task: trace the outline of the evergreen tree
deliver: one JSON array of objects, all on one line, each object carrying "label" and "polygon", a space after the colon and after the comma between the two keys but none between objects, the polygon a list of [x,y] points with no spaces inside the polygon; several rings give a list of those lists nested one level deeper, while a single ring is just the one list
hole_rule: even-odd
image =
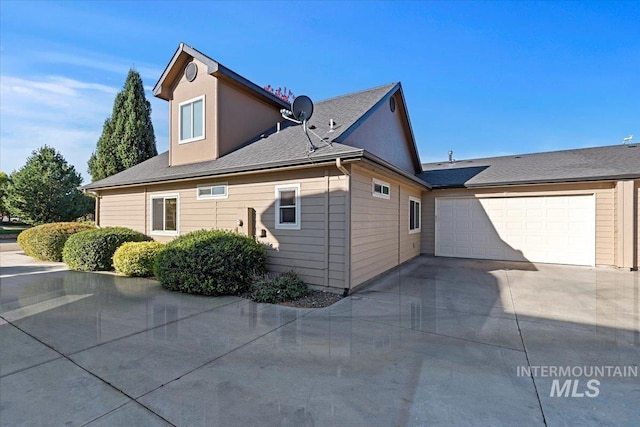
[{"label": "evergreen tree", "polygon": [[6,216],[10,216],[8,210],[6,207],[5,199],[6,195],[6,188],[9,182],[9,178],[5,172],[0,171],[0,221]]},{"label": "evergreen tree", "polygon": [[53,148],[46,146],[34,151],[22,168],[17,171],[13,172],[7,185],[5,200],[7,208],[13,215],[21,218],[25,223],[38,224],[50,222],[71,221],[93,211],[94,207],[93,198],[84,195],[78,188],[82,182],[82,177],[76,172],[74,167],[68,164],[62,155]]},{"label": "evergreen tree", "polygon": [[91,156],[88,163],[88,170],[94,182],[129,168],[148,159],[157,155],[154,131],[151,119],[151,106],[145,97],[143,83],[139,73],[131,69],[128,74],[123,90],[116,95],[111,117],[107,118],[104,123],[102,135],[98,141],[96,150]]}]

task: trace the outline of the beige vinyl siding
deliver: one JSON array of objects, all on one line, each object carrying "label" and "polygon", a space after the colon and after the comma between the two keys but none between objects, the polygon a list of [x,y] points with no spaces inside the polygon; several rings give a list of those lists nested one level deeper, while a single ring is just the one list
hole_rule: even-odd
[{"label": "beige vinyl siding", "polygon": [[601,183],[587,183],[521,186],[477,189],[464,189],[436,190],[424,193],[422,198],[424,203],[422,215],[424,227],[422,235],[422,253],[434,255],[435,239],[435,197],[467,197],[471,196],[484,197],[511,197],[569,195],[576,194],[596,194],[596,265],[615,265],[615,183],[603,182]]},{"label": "beige vinyl siding", "polygon": [[[132,197],[128,195],[116,196],[117,190],[109,191],[114,195],[108,200],[102,199],[101,212],[105,209],[114,212],[110,221],[119,224],[133,221],[142,224],[139,228],[158,241],[170,241],[172,236],[155,235],[151,233],[151,195],[179,194],[179,221],[178,228],[181,235],[200,229],[222,229],[246,233],[247,228],[246,213],[249,208],[255,209],[255,232],[258,237],[263,228],[266,232],[266,237],[257,239],[268,247],[269,269],[273,272],[282,272],[294,269],[308,284],[320,287],[327,286],[341,290],[345,289],[345,210],[348,179],[334,168],[311,168],[305,170],[259,174],[243,177],[232,177],[147,186],[127,191],[137,196],[135,210],[113,209],[112,205],[122,206],[121,198]],[[275,229],[275,186],[283,184],[300,184],[301,230]],[[228,183],[228,199],[197,200],[197,185]],[[243,227],[237,225],[237,219],[243,219]]]},{"label": "beige vinyl siding", "polygon": [[114,226],[121,226],[130,228],[146,234],[145,225],[145,199],[144,190],[139,188],[134,189],[110,190],[100,192],[100,201],[99,224],[101,227]]},{"label": "beige vinyl siding", "polygon": [[[351,178],[351,287],[353,288],[420,254],[420,233],[409,234],[408,225],[408,210],[409,196],[420,198],[421,190],[380,171],[369,170],[362,167],[353,166]],[[372,196],[372,178],[386,182],[390,185],[390,198],[386,199]]]}]

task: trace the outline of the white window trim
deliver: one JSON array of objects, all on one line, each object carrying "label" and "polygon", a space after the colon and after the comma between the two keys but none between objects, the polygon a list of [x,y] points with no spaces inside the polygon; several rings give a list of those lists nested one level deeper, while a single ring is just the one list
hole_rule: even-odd
[{"label": "white window trim", "polygon": [[[223,199],[228,199],[228,182],[221,183],[207,184],[198,185],[196,189],[196,194],[197,200]],[[203,188],[216,187],[220,187],[220,186],[224,187],[225,191],[225,195],[203,195],[205,196],[200,195],[200,189]]]},{"label": "white window trim", "polygon": [[[278,229],[301,230],[301,215],[300,192],[300,183],[290,184],[276,185],[275,188],[275,228]],[[295,190],[296,198],[296,223],[294,224],[285,223],[285,224],[280,223],[280,191],[285,190],[291,190]]]},{"label": "white window trim", "polygon": [[[197,141],[205,139],[206,133],[206,125],[205,121],[206,113],[206,104],[204,95],[179,103],[178,108],[178,143],[183,144]],[[202,119],[203,129],[202,136],[186,139],[181,139],[182,131],[181,127],[182,121],[181,114],[183,105],[194,103],[199,100],[202,100]],[[192,126],[193,124],[193,113],[192,115]]]},{"label": "white window trim", "polygon": [[[373,178],[372,179],[372,193],[373,197],[381,198],[389,200],[390,199],[391,191],[391,187],[389,183]],[[386,186],[389,190],[389,194],[383,194],[375,192],[375,185],[377,184],[382,186]]]},{"label": "white window trim", "polygon": [[[169,194],[158,194],[150,195],[150,204],[149,211],[150,217],[149,221],[150,227],[150,235],[169,236],[178,236],[180,228],[180,195],[177,193],[173,193]],[[153,199],[166,199],[169,198],[176,198],[176,231],[153,230]],[[164,226],[165,217],[164,212],[165,206],[163,202],[163,228]]]},{"label": "white window trim", "polygon": [[[422,206],[422,201],[418,198],[410,196],[409,195],[408,208],[408,226],[409,234],[414,234],[419,233],[421,232],[422,220],[421,216]],[[411,201],[415,202],[419,204],[419,227],[412,230],[411,227]]]}]

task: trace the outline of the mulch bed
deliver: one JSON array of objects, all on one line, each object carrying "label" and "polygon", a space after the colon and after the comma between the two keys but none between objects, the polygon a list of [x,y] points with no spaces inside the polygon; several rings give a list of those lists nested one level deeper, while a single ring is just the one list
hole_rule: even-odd
[{"label": "mulch bed", "polygon": [[343,298],[342,295],[329,292],[322,291],[310,290],[307,295],[295,301],[282,302],[280,305],[299,308],[320,308],[327,307],[337,302]]}]

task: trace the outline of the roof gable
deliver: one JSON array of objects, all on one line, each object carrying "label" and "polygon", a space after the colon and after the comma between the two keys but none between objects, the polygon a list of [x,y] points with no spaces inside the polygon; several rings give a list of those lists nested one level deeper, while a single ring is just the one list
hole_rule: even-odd
[{"label": "roof gable", "polygon": [[257,97],[270,103],[275,104],[281,108],[290,108],[290,104],[243,77],[195,49],[181,42],[162,74],[160,78],[153,88],[153,92],[155,96],[165,100],[170,100],[172,87],[176,79],[179,79],[187,63],[193,58],[195,58],[207,66],[207,74],[222,78]]},{"label": "roof gable", "polygon": [[[368,110],[348,129],[343,132],[336,140],[343,143],[364,149],[408,172],[414,174],[422,171],[420,160],[401,85],[400,83],[396,83]],[[392,97],[395,104],[395,110],[390,110],[390,101]]]}]

